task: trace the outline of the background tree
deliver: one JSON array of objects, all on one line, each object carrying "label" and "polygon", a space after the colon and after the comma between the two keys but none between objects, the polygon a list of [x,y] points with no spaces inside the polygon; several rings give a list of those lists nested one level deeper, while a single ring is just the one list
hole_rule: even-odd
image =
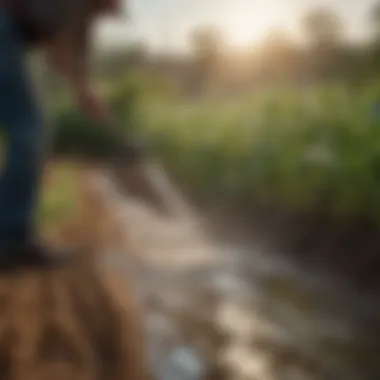
[{"label": "background tree", "polygon": [[372,37],[371,35],[370,49],[369,60],[370,64],[369,69],[369,74],[379,76],[377,74],[380,70],[380,2],[376,2],[370,10],[369,15],[369,23],[371,26]]},{"label": "background tree", "polygon": [[301,25],[305,35],[308,46],[308,64],[312,76],[316,79],[326,79],[339,73],[340,64],[342,63],[342,51],[344,50],[345,40],[344,26],[342,21],[336,13],[331,9],[318,7],[310,10],[301,21]]},{"label": "background tree", "polygon": [[300,50],[286,31],[281,28],[274,28],[273,30],[269,31],[260,48],[259,51],[260,68],[259,69],[262,76],[273,81],[277,81],[281,82],[293,79],[295,75],[299,76],[302,69],[301,66],[301,55]]},{"label": "background tree", "polygon": [[213,82],[217,77],[223,53],[223,36],[219,29],[211,26],[200,26],[194,30],[190,35],[190,44],[195,64],[195,74],[197,86],[200,91],[204,90],[211,86]]}]

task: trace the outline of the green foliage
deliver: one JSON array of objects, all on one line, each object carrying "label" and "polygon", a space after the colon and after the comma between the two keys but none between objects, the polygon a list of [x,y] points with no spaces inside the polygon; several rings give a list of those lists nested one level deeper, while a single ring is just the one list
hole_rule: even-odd
[{"label": "green foliage", "polygon": [[70,108],[66,108],[57,113],[55,120],[55,130],[53,144],[53,151],[58,155],[94,157],[101,157],[111,154],[115,147],[115,143],[109,134],[102,127],[91,122],[78,112]]},{"label": "green foliage", "polygon": [[77,215],[79,197],[78,196],[78,192],[75,167],[69,164],[56,164],[53,169],[51,177],[45,185],[43,193],[43,199],[38,211],[38,226],[45,232],[52,230],[68,221],[73,220]]},{"label": "green foliage", "polygon": [[145,109],[144,133],[151,146],[175,175],[187,186],[194,190],[207,191],[233,199],[253,199],[298,209],[317,209],[324,208],[337,218],[349,216],[371,216],[380,222],[380,130],[380,107],[373,112],[376,91],[367,89],[355,93],[344,87],[334,86],[309,90],[286,91],[253,96],[237,104],[179,104],[170,103],[152,104]]}]

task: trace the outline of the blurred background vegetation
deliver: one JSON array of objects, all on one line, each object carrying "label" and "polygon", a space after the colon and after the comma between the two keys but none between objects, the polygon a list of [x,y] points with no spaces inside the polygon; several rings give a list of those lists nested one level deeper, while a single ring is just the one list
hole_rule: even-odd
[{"label": "blurred background vegetation", "polygon": [[[94,56],[94,74],[115,111],[125,133],[133,133],[144,138],[148,145],[183,188],[194,194],[212,194],[225,202],[256,202],[299,210],[324,210],[332,218],[363,217],[376,223],[380,222],[380,6],[376,5],[368,11],[367,21],[372,31],[370,38],[356,42],[348,38],[342,18],[332,9],[325,7],[310,8],[297,22],[304,38],[300,42],[278,26],[268,30],[260,44],[235,49],[228,45],[228,35],[211,25],[198,25],[188,36],[189,53],[152,52],[143,41],[97,50]],[[104,129],[92,123],[79,113],[54,75],[38,65],[38,82],[46,100],[47,109],[53,130],[53,151],[58,156],[106,156],[112,152],[113,142]]]}]

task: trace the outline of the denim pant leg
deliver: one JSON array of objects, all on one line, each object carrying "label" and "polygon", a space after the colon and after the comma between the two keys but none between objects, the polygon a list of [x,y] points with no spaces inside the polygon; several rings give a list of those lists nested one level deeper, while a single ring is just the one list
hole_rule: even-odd
[{"label": "denim pant leg", "polygon": [[35,103],[35,97],[32,91],[32,87],[29,82],[25,65],[25,47],[18,33],[9,16],[5,11],[0,9],[0,124],[4,129],[6,140],[5,160],[0,179],[0,247],[10,244],[22,242],[30,238],[33,232],[34,214],[42,160],[42,122],[39,110]]}]

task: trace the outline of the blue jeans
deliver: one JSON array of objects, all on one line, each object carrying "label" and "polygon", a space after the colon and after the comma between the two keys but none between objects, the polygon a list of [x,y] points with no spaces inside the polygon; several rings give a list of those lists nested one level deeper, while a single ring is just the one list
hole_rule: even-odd
[{"label": "blue jeans", "polygon": [[[32,90],[32,86],[29,80],[26,68],[26,56],[27,49],[20,36],[17,29],[8,13],[0,7],[0,123],[5,139],[5,162],[2,162],[2,172],[0,178],[0,248],[12,244],[25,242],[32,237],[34,226],[34,214],[42,165],[43,148],[42,144],[43,134],[43,124],[41,114],[35,102],[36,97]],[[0,249],[0,254],[4,251]]]}]

